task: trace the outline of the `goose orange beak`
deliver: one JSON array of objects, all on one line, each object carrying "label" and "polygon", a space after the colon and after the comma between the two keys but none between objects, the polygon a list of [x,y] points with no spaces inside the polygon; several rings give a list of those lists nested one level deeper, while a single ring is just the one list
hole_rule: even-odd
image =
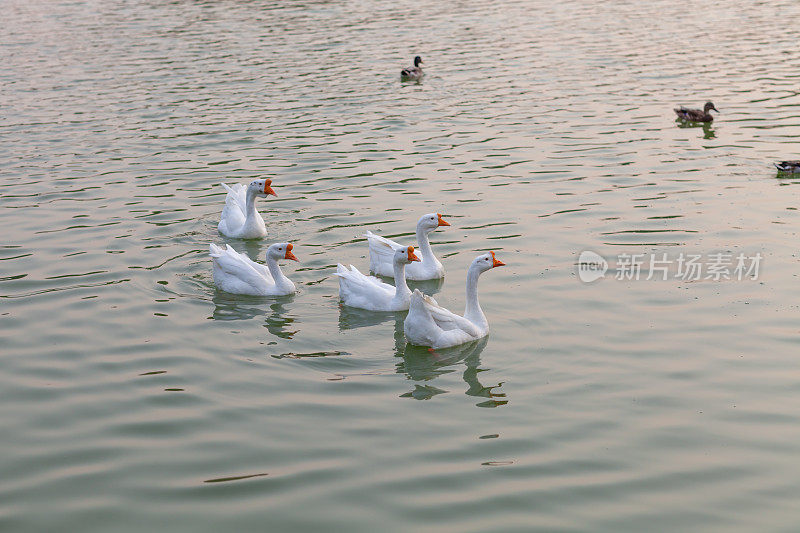
[{"label": "goose orange beak", "polygon": [[421,260],[414,254],[414,250],[413,246],[408,246],[407,251],[407,255],[409,263],[415,261],[419,262]]},{"label": "goose orange beak", "polygon": [[450,226],[450,223],[449,223],[443,219],[441,214],[437,213],[438,219],[438,226]]},{"label": "goose orange beak", "polygon": [[299,259],[291,252],[293,246],[291,243],[287,245],[287,247],[285,255],[285,259],[289,259],[291,260],[298,261],[299,263]]},{"label": "goose orange beak", "polygon": [[272,180],[270,179],[266,179],[265,182],[263,192],[267,195],[272,195],[277,197],[277,195],[273,189],[271,187]]},{"label": "goose orange beak", "polygon": [[502,266],[506,266],[504,265],[506,264],[499,260],[495,257],[495,253],[492,251],[490,251],[493,261],[493,268],[495,267]]}]

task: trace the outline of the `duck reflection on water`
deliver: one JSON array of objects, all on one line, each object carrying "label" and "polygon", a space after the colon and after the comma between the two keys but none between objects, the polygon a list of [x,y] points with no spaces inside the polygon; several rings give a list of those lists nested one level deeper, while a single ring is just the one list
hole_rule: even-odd
[{"label": "duck reflection on water", "polygon": [[712,139],[716,137],[715,130],[713,123],[707,122],[688,122],[677,118],[676,122],[679,128],[684,129],[702,129],[704,139]]}]

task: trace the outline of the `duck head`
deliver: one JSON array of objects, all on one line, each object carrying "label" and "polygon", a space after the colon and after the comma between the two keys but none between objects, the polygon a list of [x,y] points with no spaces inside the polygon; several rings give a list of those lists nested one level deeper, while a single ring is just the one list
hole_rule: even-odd
[{"label": "duck head", "polygon": [[713,110],[719,113],[719,112],[711,101],[708,101],[704,106],[704,113],[708,114],[710,110]]},{"label": "duck head", "polygon": [[477,257],[472,263],[471,267],[474,266],[481,272],[484,272],[493,268],[501,266],[505,266],[505,263],[497,259],[494,252],[490,251]]},{"label": "duck head", "polygon": [[287,242],[282,243],[276,243],[271,245],[267,250],[267,257],[277,261],[283,259],[288,259],[300,262],[299,259],[292,253],[293,245]]},{"label": "duck head", "polygon": [[441,214],[437,213],[430,213],[422,216],[419,220],[417,224],[418,228],[422,228],[426,233],[428,233],[442,226],[450,226],[450,223],[449,223],[443,219]]},{"label": "duck head", "polygon": [[414,66],[417,67],[421,64],[423,63],[423,62],[420,56],[415,56],[414,61]]},{"label": "duck head", "polygon": [[271,186],[272,180],[270,179],[259,179],[259,180],[252,181],[248,187],[248,191],[252,191],[259,196],[263,197],[267,197],[268,195],[272,195],[277,197],[277,195]]}]

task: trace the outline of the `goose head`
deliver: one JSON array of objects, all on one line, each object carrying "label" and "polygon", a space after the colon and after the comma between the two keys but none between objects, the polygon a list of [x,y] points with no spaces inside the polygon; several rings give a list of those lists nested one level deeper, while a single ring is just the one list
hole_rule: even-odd
[{"label": "goose head", "polygon": [[258,179],[260,180],[255,180],[249,184],[248,189],[248,193],[252,192],[258,196],[265,197],[269,195],[277,196],[277,195],[271,186],[272,180],[270,179]]},{"label": "goose head", "polygon": [[285,243],[276,243],[271,245],[267,250],[267,258],[277,261],[283,259],[288,259],[300,262],[292,252],[293,246],[291,243],[283,242]]},{"label": "goose head", "polygon": [[711,101],[708,101],[704,106],[704,114],[708,114],[710,110],[713,110],[719,113],[719,112]]},{"label": "goose head", "polygon": [[417,67],[421,64],[423,63],[423,62],[420,56],[416,56],[414,59],[414,66]]},{"label": "goose head", "polygon": [[443,219],[441,214],[437,213],[430,213],[422,216],[419,220],[417,226],[419,229],[423,229],[427,234],[442,226],[450,226],[450,223],[449,223]]},{"label": "goose head", "polygon": [[409,264],[415,261],[421,261],[414,253],[414,246],[407,246],[409,247],[397,248],[394,253],[393,260],[396,263],[405,264]]},{"label": "goose head", "polygon": [[494,252],[490,251],[489,253],[483,254],[474,259],[471,265],[470,264],[470,269],[475,268],[481,273],[496,267],[505,266],[505,263],[497,259]]}]

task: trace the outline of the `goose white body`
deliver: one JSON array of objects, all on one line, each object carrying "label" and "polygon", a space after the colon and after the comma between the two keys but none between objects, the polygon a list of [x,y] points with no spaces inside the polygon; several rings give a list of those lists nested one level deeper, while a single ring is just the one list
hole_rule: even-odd
[{"label": "goose white body", "polygon": [[275,195],[270,186],[271,180],[257,180],[246,186],[237,183],[232,186],[222,183],[227,192],[225,203],[218,226],[219,233],[231,238],[252,239],[262,238],[266,236],[267,232],[264,220],[260,213],[256,210],[255,199],[260,196],[265,197],[269,194]]},{"label": "goose white body", "polygon": [[489,330],[488,322],[480,307],[477,292],[477,282],[481,273],[494,267],[504,265],[494,258],[494,253],[489,254],[484,254],[475,259],[468,269],[466,285],[466,308],[463,316],[458,315],[440,306],[431,298],[416,290],[412,293],[408,315],[404,323],[404,331],[407,341],[414,345],[428,346],[434,349],[455,346],[479,339],[487,335]]},{"label": "goose white body", "polygon": [[353,266],[346,267],[338,263],[336,275],[339,279],[340,291],[340,298],[344,305],[374,311],[400,311],[408,309],[411,293],[407,285],[404,272],[406,265],[412,261],[418,261],[413,252],[412,246],[395,250],[389,249],[393,257],[393,265],[395,281],[395,286],[385,283],[373,276],[364,275]]},{"label": "goose white body", "polygon": [[[224,249],[212,243],[210,247],[210,255],[212,259],[212,272],[215,285],[220,289],[229,293],[258,296],[276,296],[292,294],[296,291],[295,284],[283,274],[276,260],[282,257],[294,258],[289,243],[280,243],[274,244],[267,250],[267,261],[266,265],[254,262],[245,255],[237,252],[229,245]],[[285,255],[281,247],[288,248]]]},{"label": "goose white body", "polygon": [[[434,255],[429,242],[428,234],[441,226],[450,226],[438,213],[431,213],[422,216],[418,221],[416,230],[418,249],[420,260],[407,265],[405,272],[406,279],[416,281],[444,278],[444,269],[441,263]],[[370,260],[370,270],[376,274],[389,277],[394,275],[392,260],[393,250],[404,247],[401,244],[368,231],[365,235],[368,241]]]}]

